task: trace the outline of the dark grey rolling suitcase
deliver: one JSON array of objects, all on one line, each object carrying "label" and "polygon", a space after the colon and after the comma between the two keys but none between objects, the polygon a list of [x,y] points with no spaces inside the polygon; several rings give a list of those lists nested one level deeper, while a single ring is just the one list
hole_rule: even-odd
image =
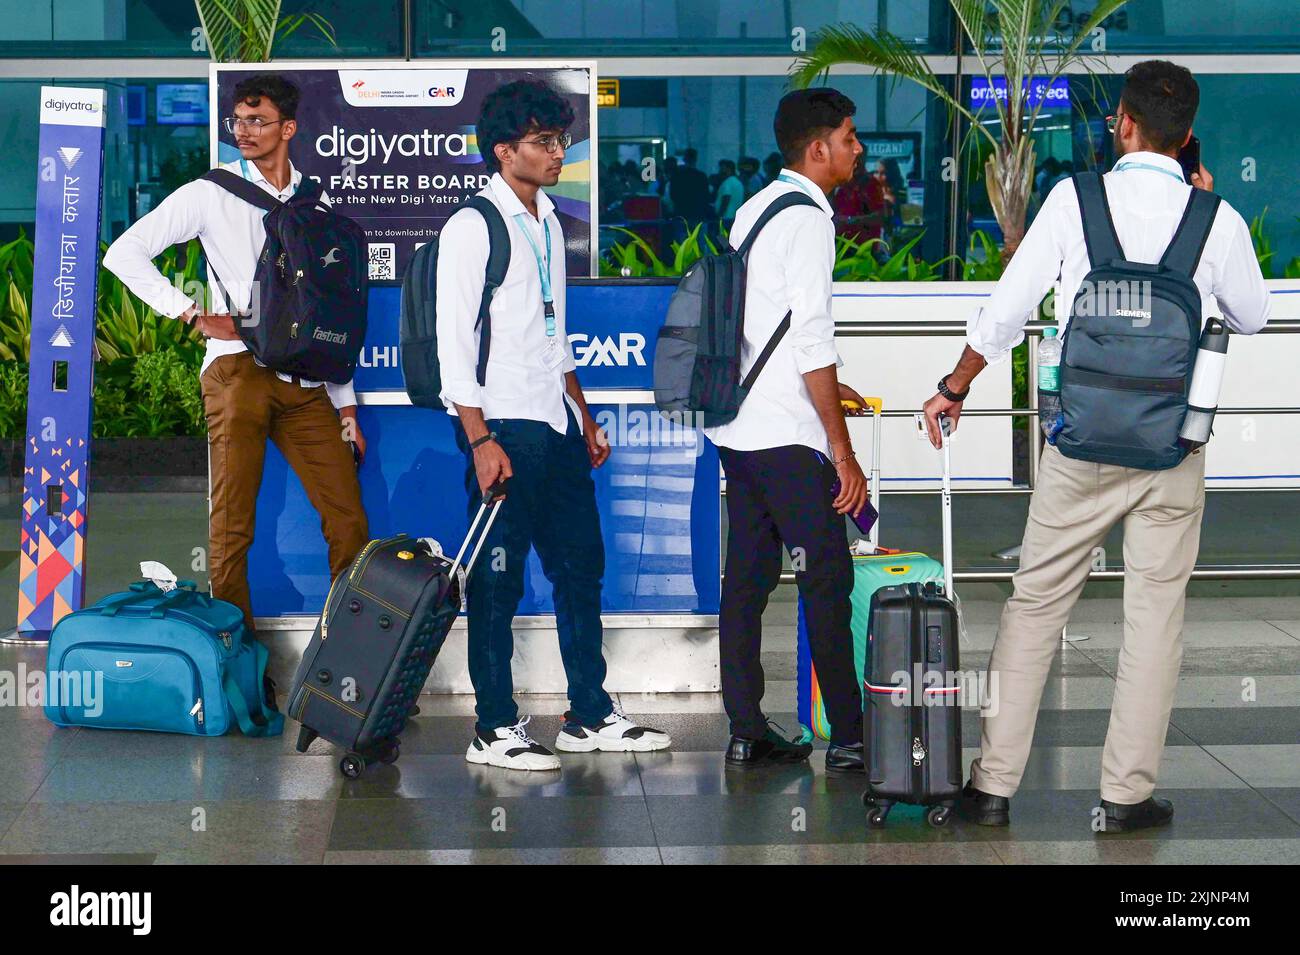
[{"label": "dark grey rolling suitcase", "polygon": [[[302,724],[296,747],[302,753],[319,736],[347,750],[339,765],[344,776],[358,778],[371,760],[390,764],[399,757],[399,738],[461,605],[460,567],[469,573],[500,507],[501,497],[488,492],[454,561],[440,555],[424,540],[403,535],[369,542],[332,586],[320,620],[297,671],[289,697],[288,715]],[[461,561],[482,522],[482,527],[468,562]]]},{"label": "dark grey rolling suitcase", "polygon": [[882,828],[890,809],[896,802],[928,806],[927,821],[934,827],[945,826],[962,790],[962,768],[958,609],[952,597],[952,551],[950,459],[946,428],[943,443],[943,538],[945,582],[910,583],[878,589],[871,600],[864,686],[864,740],[868,787],[863,796],[869,825]]}]

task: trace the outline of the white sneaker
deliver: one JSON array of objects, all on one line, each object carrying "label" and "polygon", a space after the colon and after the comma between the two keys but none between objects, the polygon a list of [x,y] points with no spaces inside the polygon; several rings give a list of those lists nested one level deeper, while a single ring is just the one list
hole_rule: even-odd
[{"label": "white sneaker", "polygon": [[539,771],[559,770],[561,765],[557,756],[528,736],[524,728],[531,717],[526,717],[513,726],[498,728],[486,734],[477,732],[466,753],[466,760],[472,764],[489,765],[512,770]]},{"label": "white sneaker", "polygon": [[645,752],[666,749],[671,745],[671,737],[663,731],[637,724],[623,713],[616,703],[611,713],[600,725],[593,727],[585,726],[573,720],[571,714],[566,713],[565,722],[556,740],[556,749],[566,752]]}]

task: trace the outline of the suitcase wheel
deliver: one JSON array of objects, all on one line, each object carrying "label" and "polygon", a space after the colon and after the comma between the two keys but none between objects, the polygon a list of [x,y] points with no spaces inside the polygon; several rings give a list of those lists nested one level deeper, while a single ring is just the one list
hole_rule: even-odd
[{"label": "suitcase wheel", "polygon": [[946,826],[951,816],[951,808],[940,806],[930,807],[927,813],[926,818],[929,825],[934,828],[942,828]]},{"label": "suitcase wheel", "polygon": [[359,754],[352,752],[348,752],[340,761],[340,770],[344,776],[350,779],[356,779],[360,777],[364,771],[366,766],[365,759]]},{"label": "suitcase wheel", "polygon": [[870,828],[884,828],[888,814],[892,804],[885,802],[877,802],[872,799],[869,794],[864,793],[863,800],[867,810],[867,821]]},{"label": "suitcase wheel", "polygon": [[379,761],[384,765],[388,765],[396,762],[400,754],[400,744],[395,738],[382,745],[377,751]]},{"label": "suitcase wheel", "polygon": [[407,716],[409,718],[417,717],[420,713],[420,708],[417,704],[413,704],[408,711]]}]

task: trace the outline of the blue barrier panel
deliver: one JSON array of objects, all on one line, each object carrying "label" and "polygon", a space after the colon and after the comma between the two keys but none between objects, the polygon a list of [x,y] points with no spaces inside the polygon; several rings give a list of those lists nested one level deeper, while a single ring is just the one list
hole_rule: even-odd
[{"label": "blue barrier panel", "polygon": [[[719,469],[716,449],[696,432],[667,422],[654,409],[649,391],[654,339],[672,288],[661,283],[605,285],[584,281],[569,287],[568,329],[576,350],[590,342],[580,374],[594,416],[611,437],[612,455],[604,467],[593,472],[607,557],[602,607],[609,613],[718,613],[720,516]],[[454,551],[468,527],[464,458],[455,447],[451,419],[443,413],[383,401],[403,400],[396,345],[397,289],[379,288],[372,290],[369,334],[355,386],[363,397],[358,419],[369,446],[360,477],[372,538],[403,532],[416,536],[433,536]],[[319,613],[328,589],[328,571],[319,519],[280,453],[268,446],[249,567],[255,616],[262,617]],[[552,613],[550,586],[532,554],[520,614]]]}]

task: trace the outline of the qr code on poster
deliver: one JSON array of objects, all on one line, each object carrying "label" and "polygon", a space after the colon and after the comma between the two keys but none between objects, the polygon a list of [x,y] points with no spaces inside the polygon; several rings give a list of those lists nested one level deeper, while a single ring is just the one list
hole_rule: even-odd
[{"label": "qr code on poster", "polygon": [[395,261],[395,243],[368,243],[368,276],[370,280],[396,280]]}]

